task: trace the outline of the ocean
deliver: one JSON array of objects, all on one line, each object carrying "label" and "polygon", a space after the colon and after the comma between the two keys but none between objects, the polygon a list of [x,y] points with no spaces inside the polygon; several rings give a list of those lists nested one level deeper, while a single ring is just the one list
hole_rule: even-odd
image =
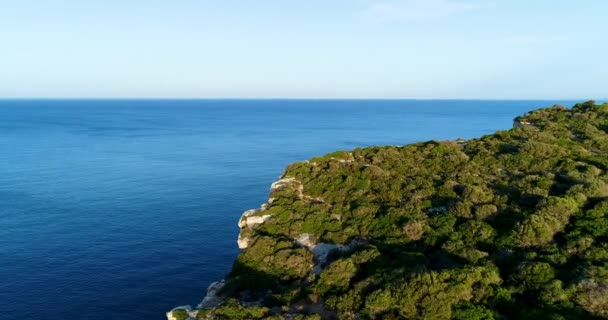
[{"label": "ocean", "polygon": [[419,141],[478,137],[511,127],[513,118],[533,109],[559,103],[572,106],[570,101],[360,100],[0,100],[0,319],[24,319],[104,319],[165,319],[165,312],[178,305],[199,304],[209,283],[224,278],[239,251],[236,244],[238,232],[237,221],[244,210],[257,207],[266,200],[270,185],[289,163],[334,151],[374,145],[401,145]]}]

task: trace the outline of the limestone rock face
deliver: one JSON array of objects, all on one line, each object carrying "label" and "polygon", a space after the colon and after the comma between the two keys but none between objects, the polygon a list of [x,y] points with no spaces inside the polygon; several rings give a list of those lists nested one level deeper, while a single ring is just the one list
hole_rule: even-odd
[{"label": "limestone rock face", "polygon": [[269,215],[262,215],[264,216],[255,215],[265,210],[265,204],[263,204],[261,209],[251,209],[244,212],[239,221],[238,225],[240,229],[249,228],[259,224],[262,224],[272,217]]},{"label": "limestone rock face", "polygon": [[[273,215],[262,215],[272,203],[274,199],[269,197],[268,201],[260,206],[260,208],[248,210],[244,212],[239,220],[238,224],[240,231],[237,243],[240,249],[247,249],[255,239],[251,236],[252,232],[248,232],[257,226],[261,225],[271,219]],[[283,178],[271,184],[270,190],[270,194],[281,189],[289,187],[294,188],[294,185],[299,183],[295,178]]]},{"label": "limestone rock face", "polygon": [[255,209],[251,209],[244,212],[241,217],[238,224],[239,228],[243,229],[243,228],[247,227],[247,218],[255,214],[259,210]]},{"label": "limestone rock face", "polygon": [[265,215],[263,216],[255,216],[247,218],[246,222],[246,226],[250,228],[256,225],[262,224],[264,223],[272,217],[271,215]]},{"label": "limestone rock face", "polygon": [[251,237],[244,237],[241,235],[240,234],[238,240],[237,238],[237,243],[238,247],[242,250],[248,248],[251,243],[252,243],[254,239]]},{"label": "limestone rock face", "polygon": [[272,184],[270,190],[271,194],[273,192],[281,189],[288,186],[292,183],[296,181],[296,179],[294,178],[283,178],[273,183]]}]

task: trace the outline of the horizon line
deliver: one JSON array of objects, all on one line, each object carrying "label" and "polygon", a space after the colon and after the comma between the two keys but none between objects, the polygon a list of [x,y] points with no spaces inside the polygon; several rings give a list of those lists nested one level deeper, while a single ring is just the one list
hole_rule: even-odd
[{"label": "horizon line", "polygon": [[201,101],[206,100],[285,100],[320,101],[324,100],[347,101],[389,101],[412,100],[438,100],[461,101],[550,101],[554,100],[573,101],[587,101],[591,100],[600,101],[608,101],[608,98],[439,98],[417,97],[399,97],[395,98],[381,97],[373,97],[365,98],[357,97],[353,98],[343,97],[336,98],[310,97],[0,97],[0,100],[176,100],[193,101],[197,100]]}]

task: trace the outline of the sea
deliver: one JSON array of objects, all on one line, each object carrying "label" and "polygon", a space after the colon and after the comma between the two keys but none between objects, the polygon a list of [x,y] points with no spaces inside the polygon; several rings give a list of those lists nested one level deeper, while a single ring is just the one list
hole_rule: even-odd
[{"label": "sea", "polygon": [[174,306],[199,303],[210,283],[224,278],[239,252],[236,242],[238,232],[237,221],[244,210],[257,207],[267,200],[270,184],[278,178],[288,164],[334,151],[380,145],[400,145],[429,140],[468,139],[511,128],[513,118],[530,110],[555,104],[573,105],[575,101],[391,100],[167,100],[37,100],[0,100],[0,320],[27,319],[56,320],[75,319],[104,320],[112,319],[161,320]]}]

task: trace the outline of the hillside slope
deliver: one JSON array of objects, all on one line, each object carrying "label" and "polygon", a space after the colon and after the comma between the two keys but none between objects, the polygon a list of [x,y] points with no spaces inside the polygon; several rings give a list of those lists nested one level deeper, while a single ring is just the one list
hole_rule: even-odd
[{"label": "hillside slope", "polygon": [[174,310],[170,316],[179,319],[189,317],[224,319],[533,319],[608,319],[608,106],[587,102],[569,109],[558,106],[534,111],[516,119],[513,129],[466,141],[433,141],[402,146],[373,147],[335,153],[290,165],[272,187],[269,201],[259,209],[246,212],[240,222],[239,246],[243,249],[226,281],[215,286],[199,311]]}]

